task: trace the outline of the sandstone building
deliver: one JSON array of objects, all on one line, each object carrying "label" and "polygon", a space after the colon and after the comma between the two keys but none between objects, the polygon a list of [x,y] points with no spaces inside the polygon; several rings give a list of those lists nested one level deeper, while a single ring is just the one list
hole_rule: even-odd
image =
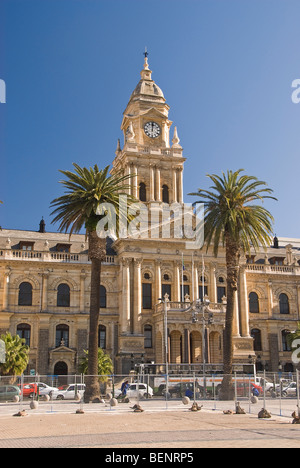
[{"label": "sandstone building", "polygon": [[[116,373],[127,373],[133,365],[142,362],[160,364],[165,363],[165,310],[158,298],[168,297],[168,360],[174,367],[185,364],[186,368],[201,370],[204,351],[208,368],[215,371],[222,369],[223,330],[226,306],[226,273],[224,251],[216,259],[212,253],[187,248],[187,239],[171,237],[167,239],[156,235],[147,238],[108,240],[106,261],[103,266],[100,295],[99,345],[113,357]],[[90,264],[85,236],[54,233],[48,232],[42,219],[38,232],[6,229],[0,230],[0,334],[6,331],[23,336],[30,347],[30,360],[28,368],[40,374],[71,374],[77,372],[79,361],[88,344],[90,272]],[[240,290],[235,314],[234,335],[234,360],[244,370],[256,360],[257,369],[293,371],[294,366],[286,337],[289,332],[296,329],[300,311],[300,239],[276,239],[269,249],[243,258],[240,273]],[[144,203],[160,208],[174,203],[183,204],[183,171],[185,162],[176,127],[171,131],[172,123],[169,119],[169,107],[161,90],[153,80],[146,56],[140,80],[132,94],[123,115],[121,127],[124,134],[124,147],[119,142],[113,164],[113,171],[121,169],[127,174],[132,174],[130,192]],[[210,299],[209,320],[203,329],[201,320],[195,323],[188,306],[204,295]]]}]

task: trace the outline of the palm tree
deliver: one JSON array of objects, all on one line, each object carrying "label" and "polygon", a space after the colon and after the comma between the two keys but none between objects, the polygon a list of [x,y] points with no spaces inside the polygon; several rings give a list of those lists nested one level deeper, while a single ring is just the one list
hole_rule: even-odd
[{"label": "palm tree", "polygon": [[[85,402],[96,400],[100,397],[98,377],[98,333],[100,300],[99,299],[101,264],[106,259],[106,240],[104,236],[99,237],[97,231],[97,225],[104,216],[113,216],[112,210],[119,217],[128,220],[127,210],[119,203],[120,195],[127,195],[129,204],[133,199],[124,192],[130,187],[123,183],[132,176],[124,175],[119,171],[109,176],[109,166],[100,171],[97,165],[92,168],[82,168],[74,163],[75,172],[65,171],[59,171],[67,178],[61,182],[66,190],[64,195],[52,201],[50,206],[55,208],[51,215],[55,216],[51,223],[60,223],[59,232],[79,233],[84,227],[89,244],[89,256],[91,263],[90,319],[88,353],[89,351],[88,372],[90,377],[86,379],[87,386],[85,394]],[[99,208],[106,203],[105,212],[101,215],[97,214]]]},{"label": "palm tree", "polygon": [[250,203],[258,201],[262,202],[266,198],[277,200],[269,194],[274,193],[265,183],[252,176],[241,175],[242,169],[235,172],[227,170],[227,175],[222,172],[222,177],[215,175],[208,175],[214,185],[208,190],[199,189],[196,193],[189,194],[200,197],[199,203],[205,203],[204,227],[205,225],[204,239],[208,250],[209,246],[213,245],[214,256],[218,256],[219,245],[225,246],[227,275],[227,303],[224,339],[224,377],[222,385],[222,394],[224,399],[229,399],[232,388],[233,354],[233,325],[236,294],[238,287],[239,265],[241,253],[250,253],[251,247],[256,250],[270,245],[273,233],[272,224],[274,220],[270,212],[260,205]]},{"label": "palm tree", "polygon": [[14,383],[16,379],[16,376],[20,376],[25,370],[28,364],[29,360],[29,347],[25,343],[25,339],[20,338],[19,335],[13,336],[8,331],[5,335],[1,335],[1,339],[5,345],[5,362],[0,364],[0,374],[6,376],[10,376],[11,383]]}]

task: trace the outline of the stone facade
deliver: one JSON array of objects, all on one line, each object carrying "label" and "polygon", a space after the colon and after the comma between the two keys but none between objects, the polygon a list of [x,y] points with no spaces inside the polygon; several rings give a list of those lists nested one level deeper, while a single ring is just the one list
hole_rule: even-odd
[{"label": "stone facade", "polygon": [[[170,364],[188,366],[201,369],[204,351],[207,363],[214,370],[221,370],[226,299],[226,272],[224,250],[215,258],[210,250],[206,252],[187,248],[187,240],[174,237],[172,229],[169,238],[161,238],[159,230],[139,239],[121,238],[112,243],[108,242],[107,257],[102,269],[100,298],[99,344],[113,357],[116,373],[127,373],[133,364],[141,362],[163,364],[166,358],[165,321],[164,305],[158,300],[168,293],[168,357]],[[3,229],[0,233],[0,332],[8,330],[26,338],[30,348],[30,361],[28,370],[33,369],[40,374],[75,373],[88,341],[89,313],[90,267],[85,236],[46,232],[42,221],[39,232]],[[288,371],[294,369],[286,340],[287,332],[295,330],[300,312],[300,239],[283,239],[275,239],[274,246],[241,260],[239,293],[234,322],[234,348],[235,362],[245,367],[256,358],[258,368],[276,372],[281,369]],[[152,209],[151,214],[161,220],[160,208],[173,204],[183,205],[183,171],[185,160],[176,127],[170,145],[170,132],[169,107],[160,88],[153,81],[146,57],[140,81],[131,96],[123,117],[121,128],[124,134],[124,146],[118,145],[112,171],[121,170],[126,174],[132,174],[129,192]],[[189,305],[204,295],[209,298],[210,323],[193,322]],[[206,339],[203,347],[203,329]]]}]

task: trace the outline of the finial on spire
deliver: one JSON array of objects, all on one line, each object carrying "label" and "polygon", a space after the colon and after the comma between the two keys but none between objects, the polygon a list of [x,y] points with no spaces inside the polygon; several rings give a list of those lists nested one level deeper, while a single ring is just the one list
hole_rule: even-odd
[{"label": "finial on spire", "polygon": [[144,64],[144,68],[145,70],[149,70],[148,57],[149,55],[147,47],[145,47],[145,51],[143,55],[145,56]]}]

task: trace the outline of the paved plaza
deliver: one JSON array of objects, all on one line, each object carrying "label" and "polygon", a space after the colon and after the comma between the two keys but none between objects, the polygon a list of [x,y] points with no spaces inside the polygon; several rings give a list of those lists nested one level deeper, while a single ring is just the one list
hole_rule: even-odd
[{"label": "paved plaza", "polygon": [[234,403],[217,402],[217,410],[214,409],[214,402],[202,402],[204,406],[201,412],[194,413],[189,410],[190,406],[184,406],[178,401],[170,403],[166,412],[165,402],[146,401],[141,403],[146,412],[134,413],[130,407],[135,403],[119,405],[115,410],[106,405],[81,405],[85,414],[76,414],[76,409],[80,408],[80,404],[71,402],[55,405],[40,403],[38,410],[30,410],[28,403],[23,405],[27,415],[23,417],[12,417],[19,409],[20,405],[0,405],[0,448],[108,448],[112,449],[149,448],[191,449],[196,448],[284,448],[298,448],[300,444],[300,425],[292,425],[291,413],[296,408],[293,400],[286,402],[286,415],[278,415],[274,406],[271,420],[259,420],[256,413],[261,409],[261,405],[252,406],[250,415],[246,403],[240,405],[246,409],[247,415],[223,415],[223,409],[233,409]]}]

